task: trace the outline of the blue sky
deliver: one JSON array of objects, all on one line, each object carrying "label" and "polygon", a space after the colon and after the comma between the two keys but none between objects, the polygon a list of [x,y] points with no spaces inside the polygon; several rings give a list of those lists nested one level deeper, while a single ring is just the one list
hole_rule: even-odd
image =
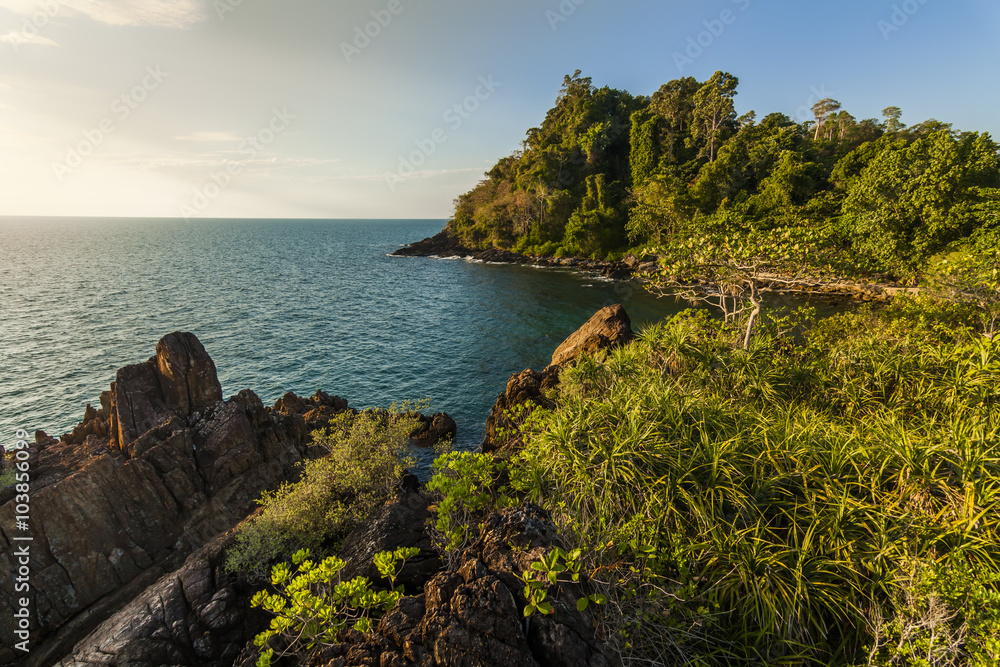
[{"label": "blue sky", "polygon": [[740,77],[737,111],[782,112],[801,119],[818,96],[835,98],[857,118],[879,117],[884,106],[899,106],[908,125],[933,117],[966,130],[983,130],[999,137],[1000,4],[993,0],[849,0],[837,3],[782,0],[644,1],[570,0],[493,2],[445,0],[129,0],[0,0],[0,215],[379,218],[445,218],[455,197],[473,186],[497,159],[517,149],[527,129],[539,124],[556,97],[563,75],[579,68],[596,83],[647,95],[680,74],[705,79],[719,68]]}]

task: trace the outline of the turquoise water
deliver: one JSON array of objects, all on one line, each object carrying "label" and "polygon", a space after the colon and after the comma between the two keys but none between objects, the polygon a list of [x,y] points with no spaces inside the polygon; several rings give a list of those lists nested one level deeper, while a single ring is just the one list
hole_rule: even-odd
[{"label": "turquoise water", "polygon": [[437,233],[445,221],[329,221],[24,219],[0,218],[0,439],[12,445],[16,428],[61,435],[81,420],[86,402],[99,406],[99,394],[108,388],[118,368],[150,358],[161,336],[177,330],[194,331],[215,361],[226,397],[250,387],[269,405],[287,391],[310,396],[318,389],[342,396],[354,407],[383,406],[407,399],[430,399],[432,411],[447,411],[459,422],[458,445],[469,449],[481,443],[484,420],[511,372],[545,366],[557,344],[604,305],[621,301],[637,325],[671,315],[679,306],[625,286],[568,270],[471,263],[463,260],[387,257],[397,247]]}]

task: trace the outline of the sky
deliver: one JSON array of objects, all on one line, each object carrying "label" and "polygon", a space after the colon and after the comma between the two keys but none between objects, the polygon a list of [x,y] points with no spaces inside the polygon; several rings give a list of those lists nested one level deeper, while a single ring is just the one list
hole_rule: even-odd
[{"label": "sky", "polygon": [[719,69],[740,78],[737,112],[782,113],[805,121],[818,98],[832,97],[857,118],[879,118],[884,107],[899,106],[908,125],[932,118],[1000,137],[1000,4],[995,0],[710,0],[354,0],[0,0],[0,216],[339,218],[448,218],[455,198],[475,185],[498,159],[519,149],[527,129],[539,125],[556,98],[564,75],[579,69],[596,84],[647,96],[679,75],[705,80]]}]

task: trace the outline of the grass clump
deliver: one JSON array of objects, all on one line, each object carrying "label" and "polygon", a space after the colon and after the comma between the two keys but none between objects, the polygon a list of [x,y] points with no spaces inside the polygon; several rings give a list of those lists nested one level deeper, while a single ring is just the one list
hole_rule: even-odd
[{"label": "grass clump", "polygon": [[726,326],[689,312],[643,331],[637,342],[611,353],[603,362],[586,360],[564,373],[554,410],[537,410],[521,430],[526,446],[511,464],[510,477],[521,491],[552,511],[606,596],[602,632],[627,663],[805,665],[995,664],[1000,657],[996,604],[1000,571],[1000,340],[982,335],[976,314],[960,306],[901,301],[882,311],[864,310],[821,321],[802,337],[782,334],[779,326],[762,327],[747,350]]},{"label": "grass clump", "polygon": [[313,444],[327,452],[323,457],[302,463],[302,477],[296,482],[286,482],[274,491],[264,493],[258,502],[263,508],[241,525],[227,554],[225,568],[253,579],[265,579],[273,563],[290,559],[298,550],[307,549],[317,552],[337,549],[339,542],[373,510],[390,497],[405,468],[409,435],[417,425],[416,419],[406,416],[410,406],[394,407],[388,411],[343,412],[334,416],[326,428],[313,432]]}]

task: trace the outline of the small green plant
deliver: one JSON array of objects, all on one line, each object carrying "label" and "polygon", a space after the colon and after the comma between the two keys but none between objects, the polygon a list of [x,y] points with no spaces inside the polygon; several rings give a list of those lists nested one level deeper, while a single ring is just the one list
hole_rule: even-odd
[{"label": "small green plant", "polygon": [[[258,667],[268,667],[275,656],[300,655],[319,646],[336,645],[338,633],[348,628],[367,633],[372,631],[375,621],[392,608],[404,595],[402,586],[395,587],[395,580],[406,560],[420,553],[418,548],[401,548],[391,552],[381,552],[372,559],[380,573],[390,580],[391,590],[375,591],[367,577],[358,577],[345,581],[341,581],[341,572],[345,565],[344,561],[336,557],[329,557],[319,562],[311,561],[309,550],[303,549],[294,554],[291,565],[281,562],[272,568],[271,583],[277,592],[258,591],[251,600],[251,607],[264,609],[274,615],[269,628],[255,637],[254,644],[262,650],[257,663]],[[277,639],[285,647],[277,651],[273,645]]]},{"label": "small green plant", "polygon": [[[524,617],[529,617],[535,613],[550,614],[555,613],[552,604],[546,599],[548,595],[547,586],[556,586],[567,581],[574,583],[581,583],[581,549],[574,549],[567,553],[559,547],[555,547],[530,564],[530,569],[523,571],[519,578],[524,584],[524,595],[527,603],[523,611]],[[590,603],[603,604],[607,603],[607,597],[599,592],[580,597],[577,602],[577,609],[581,611],[586,610]],[[561,580],[560,575],[565,575]]]},{"label": "small green plant", "polygon": [[385,551],[375,555],[373,559],[373,563],[376,567],[382,576],[388,580],[390,584],[390,589],[402,593],[402,586],[397,587],[395,582],[406,560],[414,557],[419,554],[420,549],[415,547],[399,547],[393,551]]},{"label": "small green plant", "polygon": [[436,508],[437,517],[433,528],[437,544],[449,557],[466,545],[473,536],[480,516],[487,511],[512,506],[516,503],[497,482],[498,475],[506,466],[505,462],[494,460],[493,456],[470,452],[451,452],[437,458],[433,464],[435,473],[427,485],[427,489],[440,493],[442,497]]}]

